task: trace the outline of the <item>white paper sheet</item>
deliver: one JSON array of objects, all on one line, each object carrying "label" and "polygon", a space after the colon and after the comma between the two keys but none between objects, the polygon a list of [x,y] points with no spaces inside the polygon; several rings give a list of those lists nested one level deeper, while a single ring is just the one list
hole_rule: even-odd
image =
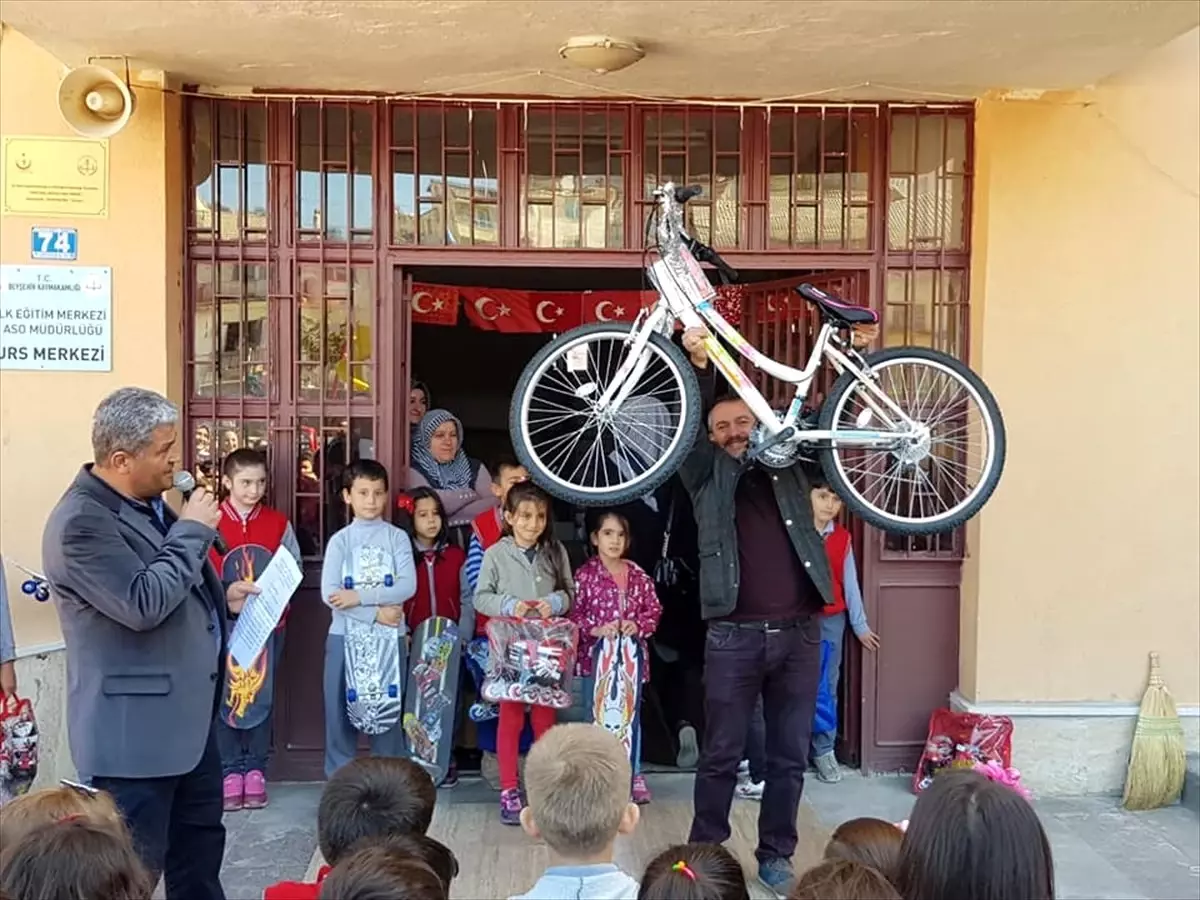
[{"label": "white paper sheet", "polygon": [[261,592],[248,598],[235,624],[229,643],[229,650],[236,664],[243,668],[249,667],[261,652],[271,634],[278,625],[289,600],[302,581],[302,573],[293,556],[286,549],[281,547],[255,582]]}]

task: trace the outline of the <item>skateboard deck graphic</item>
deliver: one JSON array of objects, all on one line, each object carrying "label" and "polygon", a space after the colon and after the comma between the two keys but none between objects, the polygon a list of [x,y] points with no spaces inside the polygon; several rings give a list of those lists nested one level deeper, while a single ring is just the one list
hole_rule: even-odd
[{"label": "skateboard deck graphic", "polygon": [[[356,730],[369,735],[382,734],[397,726],[402,716],[405,644],[398,628],[375,622],[364,622],[348,617],[344,639],[346,702],[347,717]],[[357,548],[343,573],[343,587],[347,590],[359,590],[392,586],[394,576],[387,568],[389,555],[383,547],[365,545]]]},{"label": "skateboard deck graphic", "polygon": [[595,648],[593,672],[595,681],[592,702],[592,717],[594,722],[612,733],[620,739],[632,761],[636,760],[639,749],[637,742],[643,664],[641,646],[637,639],[626,636],[600,639]]},{"label": "skateboard deck graphic", "polygon": [[410,652],[410,666],[404,700],[403,726],[408,742],[411,758],[425,768],[437,784],[446,776],[453,751],[454,726],[457,713],[457,695],[461,658],[458,625],[446,617],[433,617],[420,624],[413,635]]},{"label": "skateboard deck graphic", "polygon": [[[249,729],[261,724],[269,715],[273,702],[274,669],[282,649],[282,635],[277,629],[271,635],[253,663],[245,668],[238,666],[231,655],[227,653],[225,679],[220,717],[231,727],[237,729]],[[265,570],[273,555],[266,547],[254,544],[246,544],[230,550],[222,559],[221,578],[224,585],[240,580],[253,582]]]}]

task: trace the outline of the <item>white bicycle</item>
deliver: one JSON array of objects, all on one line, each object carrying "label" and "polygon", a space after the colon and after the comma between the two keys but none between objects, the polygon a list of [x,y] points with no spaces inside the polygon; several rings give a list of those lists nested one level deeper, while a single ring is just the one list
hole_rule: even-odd
[{"label": "white bicycle", "polygon": [[[879,323],[876,311],[847,304],[805,283],[795,290],[817,310],[821,322],[809,359],[801,370],[784,365],[758,352],[714,308],[715,291],[696,259],[713,264],[727,281],[738,275],[717,254],[686,233],[682,209],[701,189],[667,184],[658,189],[646,232],[654,225],[657,256],[646,269],[660,299],[631,324],[602,322],[569,330],[546,346],[525,367],[511,402],[510,425],[515,452],[536,482],[561,499],[583,506],[616,505],[646,494],[670,477],[693,447],[701,421],[701,391],[692,365],[672,339],[678,321],[686,328],[709,326],[705,344],[710,360],[758,419],[746,460],[780,468],[816,456],[830,482],[852,512],[874,526],[896,533],[923,534],[953,530],[979,512],[998,484],[1005,459],[1005,431],[999,407],[985,383],[965,365],[945,353],[922,347],[893,347],[864,356],[853,347],[852,328]],[[754,367],[796,388],[787,411],[774,411],[731,357],[722,340]],[[839,374],[815,416],[802,415],[805,397],[824,360]]]}]

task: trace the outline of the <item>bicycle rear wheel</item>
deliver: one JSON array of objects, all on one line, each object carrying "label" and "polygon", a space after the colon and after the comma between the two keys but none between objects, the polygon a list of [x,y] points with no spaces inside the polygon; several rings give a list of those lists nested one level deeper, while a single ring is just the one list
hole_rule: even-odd
[{"label": "bicycle rear wheel", "polygon": [[844,372],[833,385],[820,411],[819,428],[836,432],[831,445],[818,451],[828,482],[853,512],[871,524],[889,532],[914,535],[951,531],[978,514],[997,486],[1003,469],[1006,450],[1005,426],[996,400],[979,376],[958,360],[938,351],[917,347],[897,347],[871,354],[865,361],[879,388],[926,432],[920,439],[901,438],[891,447],[838,446],[836,431],[883,427],[878,416],[866,401],[871,396],[852,372]]},{"label": "bicycle rear wheel", "polygon": [[695,374],[681,351],[660,334],[652,334],[643,351],[647,362],[618,410],[598,411],[597,403],[614,379],[630,350],[630,325],[617,323],[596,323],[567,332],[543,348],[526,367],[518,383],[510,408],[510,430],[516,455],[536,483],[560,499],[582,506],[617,505],[647,494],[673,474],[691,449],[700,420],[700,396]]}]

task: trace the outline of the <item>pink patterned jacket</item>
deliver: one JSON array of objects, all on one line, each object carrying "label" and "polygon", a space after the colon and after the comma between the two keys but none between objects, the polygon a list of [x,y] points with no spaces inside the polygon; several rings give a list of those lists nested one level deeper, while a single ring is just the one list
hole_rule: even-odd
[{"label": "pink patterned jacket", "polygon": [[643,682],[649,678],[649,656],[645,639],[655,632],[662,612],[652,578],[634,562],[626,560],[628,568],[627,590],[622,614],[622,603],[618,585],[599,557],[595,556],[587,560],[575,574],[576,596],[568,616],[579,627],[578,670],[581,676],[591,676],[593,664],[593,651],[598,639],[591,634],[592,629],[623,618],[637,623],[643,659]]}]

